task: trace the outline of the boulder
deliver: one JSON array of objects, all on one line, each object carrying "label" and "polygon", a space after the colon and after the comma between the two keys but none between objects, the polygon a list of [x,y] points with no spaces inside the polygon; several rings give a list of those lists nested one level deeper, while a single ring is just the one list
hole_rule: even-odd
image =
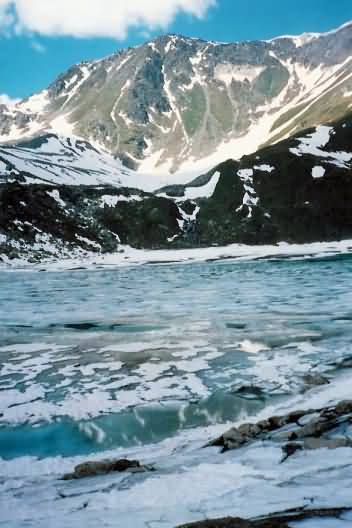
[{"label": "boulder", "polygon": [[114,472],[142,472],[152,470],[151,467],[141,465],[139,461],[124,459],[119,459],[117,460],[89,461],[78,465],[75,467],[73,473],[68,473],[63,476],[63,480],[71,480],[108,474]]},{"label": "boulder", "polygon": [[327,384],[331,383],[330,382],[327,378],[317,373],[313,373],[315,374],[306,374],[303,378],[304,384],[310,387],[313,386],[319,386]]}]

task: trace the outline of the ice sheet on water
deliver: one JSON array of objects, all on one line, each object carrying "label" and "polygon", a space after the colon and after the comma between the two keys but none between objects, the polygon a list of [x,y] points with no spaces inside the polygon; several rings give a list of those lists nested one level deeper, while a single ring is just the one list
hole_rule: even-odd
[{"label": "ice sheet on water", "polygon": [[[304,262],[210,263],[188,266],[121,269],[117,272],[16,273],[12,282],[6,272],[0,278],[0,285],[8,300],[1,319],[10,341],[1,347],[0,355],[5,374],[0,379],[2,393],[8,400],[5,417],[12,420],[12,427],[5,427],[9,444],[19,437],[23,453],[12,453],[11,460],[0,459],[0,509],[5,528],[22,528],[25,520],[40,528],[50,526],[96,526],[103,518],[107,526],[147,527],[160,524],[170,528],[192,520],[230,515],[250,516],[302,505],[346,505],[350,499],[352,459],[350,449],[298,453],[281,465],[281,448],[265,442],[222,455],[216,449],[200,447],[229,428],[229,422],[255,421],[295,409],[318,408],[350,397],[351,373],[339,367],[341,361],[350,357],[350,292],[346,287],[350,271],[350,258],[331,261]],[[59,481],[60,476],[84,460],[126,456],[156,465],[156,472],[144,475],[117,475],[68,483]],[[301,381],[305,373],[323,373],[332,383],[308,391]],[[254,403],[238,396],[240,386],[257,388],[260,395]],[[65,442],[54,452],[57,428]],[[321,296],[321,275],[329,286]],[[116,441],[119,432],[128,436],[126,443]],[[75,451],[75,442],[90,447]],[[42,418],[48,421],[34,428],[33,423]],[[33,310],[33,291],[36,295],[36,314]],[[46,447],[46,455],[32,447]],[[126,315],[124,320],[118,320],[118,310]],[[81,303],[77,303],[77,291],[82,292]],[[30,334],[29,344],[19,342]],[[225,413],[225,408],[237,410],[235,414]],[[137,406],[127,417],[129,405]],[[55,419],[60,412],[69,418]],[[37,440],[50,437],[51,443]],[[152,432],[146,440],[145,430]]]}]

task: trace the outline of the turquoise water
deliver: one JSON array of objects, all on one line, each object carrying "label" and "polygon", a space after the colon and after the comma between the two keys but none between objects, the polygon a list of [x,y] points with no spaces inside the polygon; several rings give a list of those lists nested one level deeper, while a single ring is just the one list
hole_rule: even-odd
[{"label": "turquoise water", "polygon": [[50,272],[0,272],[0,457],[9,460],[26,455],[43,458],[61,455],[68,457],[154,443],[189,429],[212,424],[225,424],[239,417],[257,413],[268,404],[307,390],[304,375],[316,372],[332,377],[347,364],[352,355],[352,295],[351,291],[352,257],[337,257],[320,260],[281,260],[242,262],[218,262],[181,265],[132,267],[113,270]]}]

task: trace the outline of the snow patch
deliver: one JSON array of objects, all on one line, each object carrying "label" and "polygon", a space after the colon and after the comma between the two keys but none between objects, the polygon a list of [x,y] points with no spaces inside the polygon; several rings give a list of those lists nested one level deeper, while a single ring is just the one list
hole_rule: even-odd
[{"label": "snow patch", "polygon": [[81,79],[73,85],[73,89],[67,94],[67,98],[62,107],[63,108],[71,101],[78,92],[81,87],[89,77],[91,72],[89,67],[86,65],[82,65],[80,68],[81,75]]},{"label": "snow patch", "polygon": [[176,98],[175,97],[171,88],[171,82],[167,77],[165,71],[165,67],[163,64],[162,68],[162,72],[164,79],[164,89],[168,99],[169,103],[169,104],[179,123],[183,132],[183,134],[187,141],[188,143],[188,135],[185,129],[180,110],[178,107]]},{"label": "snow patch", "polygon": [[41,92],[33,95],[27,99],[22,101],[16,105],[16,110],[17,110],[26,114],[37,114],[43,111],[50,102],[48,95],[48,89]]},{"label": "snow patch", "polygon": [[164,51],[165,54],[167,55],[171,50],[175,48],[177,39],[176,36],[172,36],[165,46]]},{"label": "snow patch", "polygon": [[123,166],[120,160],[105,152],[100,151],[92,147],[89,143],[74,136],[69,137],[52,135],[47,137],[45,141],[36,149],[17,146],[9,147],[0,145],[0,155],[4,161],[2,166],[0,179],[6,178],[14,172],[6,166],[6,162],[16,167],[17,171],[26,173],[26,183],[36,183],[41,182],[56,185],[108,185],[138,188],[145,190],[153,190],[159,188],[164,184],[164,180],[156,179],[155,175],[139,174]]},{"label": "snow patch", "polygon": [[270,43],[285,39],[286,40],[292,40],[297,48],[301,47],[315,40],[321,36],[323,34],[317,33],[302,33],[304,34],[298,36],[290,35],[285,35],[273,38],[273,39],[263,41]]},{"label": "snow patch", "polygon": [[255,66],[248,64],[240,64],[236,65],[232,64],[218,64],[215,68],[214,77],[218,80],[222,82],[227,86],[231,85],[232,81],[243,82],[247,81],[251,83],[265,70],[265,66]]},{"label": "snow patch", "polygon": [[324,167],[320,166],[314,166],[312,170],[312,177],[315,178],[322,178],[325,174],[326,171]]},{"label": "snow patch", "polygon": [[259,171],[271,173],[272,172],[275,170],[275,167],[265,164],[261,165],[257,166],[259,165],[253,167],[254,169]]},{"label": "snow patch", "polygon": [[333,128],[328,126],[322,126],[317,127],[315,131],[311,134],[307,135],[306,137],[298,138],[298,141],[300,141],[300,145],[296,148],[291,148],[290,152],[300,157],[303,154],[311,154],[319,157],[321,154],[321,149],[325,147],[329,141]]},{"label": "snow patch", "polygon": [[75,123],[70,123],[68,119],[69,118],[69,114],[65,114],[57,117],[51,121],[50,128],[52,131],[68,137],[71,136],[75,136],[74,130],[75,126]]},{"label": "snow patch", "polygon": [[208,183],[202,186],[196,187],[186,187],[185,191],[184,200],[193,200],[201,198],[210,198],[214,193],[216,187],[219,181],[221,175],[219,171],[215,171]]},{"label": "snow patch", "polygon": [[[200,210],[200,206],[195,206],[193,213],[189,214],[188,214],[183,210],[181,206],[178,205],[178,211],[182,217],[181,221],[179,218],[177,221],[180,229],[183,231],[185,230],[186,226],[196,221],[197,216]],[[178,234],[177,234],[167,240],[170,242],[174,240],[174,239],[178,237]]]},{"label": "snow patch", "polygon": [[76,234],[75,236],[77,240],[89,246],[93,247],[98,250],[101,250],[101,245],[87,238]]},{"label": "snow patch", "polygon": [[334,133],[334,128],[327,126],[318,126],[313,133],[301,138],[298,138],[299,143],[298,147],[289,149],[292,154],[300,157],[303,155],[307,154],[322,158],[326,158],[328,163],[335,165],[342,168],[349,168],[346,164],[352,160],[352,154],[345,152],[330,152],[323,150],[330,140],[330,136]]},{"label": "snow patch", "polygon": [[106,206],[110,207],[114,207],[120,202],[125,202],[142,201],[142,197],[138,195],[133,195],[129,196],[119,195],[116,196],[112,195],[103,195],[100,199],[100,207],[103,208]]},{"label": "snow patch", "polygon": [[248,210],[247,218],[252,218],[252,213],[253,207],[257,205],[259,201],[259,197],[256,196],[256,192],[253,186],[253,173],[254,175],[253,169],[242,169],[237,172],[237,174],[243,183],[243,188],[244,186],[245,193],[243,197],[242,205],[238,207],[236,211],[238,212],[242,210],[244,206],[247,206]]},{"label": "snow patch", "polygon": [[66,207],[66,203],[61,199],[60,194],[58,190],[54,190],[52,191],[47,191],[47,194],[55,200],[60,206],[64,208]]}]

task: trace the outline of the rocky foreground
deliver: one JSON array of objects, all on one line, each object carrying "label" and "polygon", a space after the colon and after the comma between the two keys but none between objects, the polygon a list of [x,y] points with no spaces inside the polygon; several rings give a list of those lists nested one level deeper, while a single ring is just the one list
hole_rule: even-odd
[{"label": "rocky foreground", "polygon": [[[222,452],[243,448],[252,444],[260,442],[267,447],[271,444],[281,447],[282,453],[281,464],[285,463],[289,457],[293,457],[299,452],[318,450],[337,450],[341,448],[352,448],[352,400],[321,408],[291,412],[280,416],[273,416],[255,423],[245,423],[237,427],[233,427],[219,437],[208,443],[206,447],[212,446],[221,447]],[[350,526],[352,522],[352,493],[350,505],[342,507],[330,508],[315,507],[314,500],[310,507],[303,507],[275,513],[249,520],[229,517],[215,520],[208,520],[184,525],[179,528],[295,528],[300,526],[300,522],[311,519],[316,521],[313,527],[320,526],[318,521],[324,519],[329,520],[333,523],[321,526],[334,527],[333,519],[340,521],[339,526]],[[121,459],[85,462],[75,467],[72,473],[64,475],[63,480],[73,480],[90,477],[97,477],[117,472],[142,473],[152,471],[158,472],[157,465],[144,465],[138,461]]]},{"label": "rocky foreground", "polygon": [[[352,401],[341,401],[337,406],[293,412],[283,416],[274,416],[256,423],[248,423],[232,428],[213,441],[209,445],[221,447],[223,452],[245,446],[255,441],[274,442],[280,445],[283,453],[282,464],[298,451],[324,449],[336,449],[346,447],[352,448]],[[245,520],[237,518],[226,518],[185,525],[181,528],[290,528],[296,522],[312,519],[317,520],[315,526],[319,526],[319,519],[335,519],[341,521],[346,520],[346,528],[352,520],[351,511],[347,508],[310,509],[302,508],[252,520]]]}]

